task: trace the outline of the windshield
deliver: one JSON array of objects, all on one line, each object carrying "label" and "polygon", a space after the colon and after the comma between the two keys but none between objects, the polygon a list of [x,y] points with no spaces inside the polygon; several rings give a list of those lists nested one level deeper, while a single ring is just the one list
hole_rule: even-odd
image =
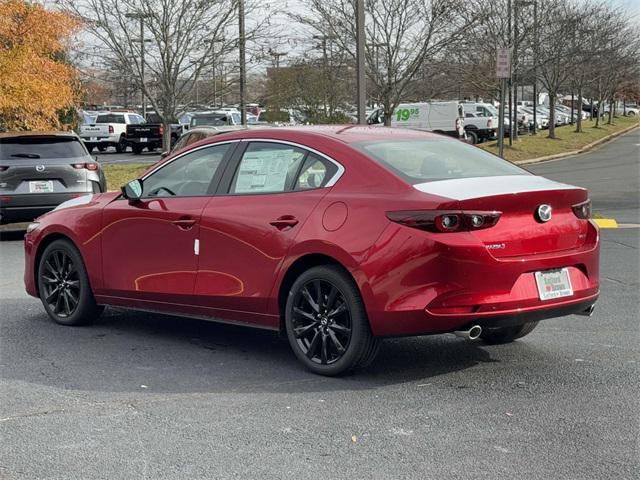
[{"label": "windshield", "polygon": [[23,137],[4,138],[0,138],[0,159],[5,160],[12,159],[65,158],[84,157],[87,153],[80,141],[76,137],[53,136],[21,136]]},{"label": "windshield", "polygon": [[485,107],[492,115],[497,116],[499,113],[497,108],[492,105],[486,105]]},{"label": "windshield", "polygon": [[456,140],[395,140],[388,140],[360,142],[353,145],[370,157],[409,183],[414,184],[437,180],[510,175],[530,175],[528,172],[498,157],[483,150]]},{"label": "windshield", "polygon": [[200,126],[204,125],[211,126],[222,126],[228,124],[227,114],[213,114],[210,115],[195,116],[191,118],[191,126]]}]

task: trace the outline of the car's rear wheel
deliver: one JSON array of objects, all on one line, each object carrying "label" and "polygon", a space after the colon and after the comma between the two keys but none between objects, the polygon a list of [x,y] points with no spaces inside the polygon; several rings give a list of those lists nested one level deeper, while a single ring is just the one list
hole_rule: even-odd
[{"label": "car's rear wheel", "polygon": [[141,146],[137,145],[133,145],[132,148],[132,150],[133,154],[138,155],[140,155],[141,154],[143,149]]},{"label": "car's rear wheel", "polygon": [[100,152],[103,152],[107,150],[107,147],[105,146],[100,146],[100,145],[97,147]]},{"label": "car's rear wheel", "polygon": [[118,153],[122,153],[126,152],[127,145],[126,144],[124,136],[122,136],[119,138],[119,142],[115,145],[116,151]]},{"label": "car's rear wheel", "polygon": [[309,370],[322,375],[333,376],[370,364],[378,352],[380,340],[372,335],[364,305],[357,287],[351,278],[341,269],[335,266],[318,266],[305,271],[293,284],[289,293],[285,309],[285,324],[289,342],[296,356]]},{"label": "car's rear wheel", "polygon": [[93,149],[94,149],[94,145],[87,144],[84,146],[86,146],[88,153],[92,153]]},{"label": "car's rear wheel", "polygon": [[37,278],[38,282],[40,297],[47,313],[56,322],[63,325],[81,325],[90,323],[99,317],[105,307],[97,305],[91,288],[85,266],[80,254],[76,248],[70,241],[61,239],[53,242],[46,247],[40,259]]},{"label": "car's rear wheel", "polygon": [[480,336],[486,343],[493,344],[497,344],[508,343],[525,336],[532,332],[539,322],[529,322],[522,325],[508,327],[504,327],[483,329],[483,330]]}]

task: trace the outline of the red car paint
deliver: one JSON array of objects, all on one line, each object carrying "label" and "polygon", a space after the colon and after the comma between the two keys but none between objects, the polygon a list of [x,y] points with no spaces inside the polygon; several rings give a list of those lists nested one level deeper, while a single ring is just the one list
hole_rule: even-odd
[{"label": "red car paint", "polygon": [[[66,236],[80,249],[98,303],[223,320],[272,329],[281,327],[282,299],[286,297],[287,273],[300,262],[333,261],[348,270],[360,289],[374,335],[387,336],[428,334],[458,330],[477,323],[489,325],[552,317],[581,312],[596,301],[599,291],[599,233],[593,221],[576,217],[571,206],[587,200],[587,190],[567,187],[474,196],[472,191],[463,200],[421,191],[371,159],[352,144],[378,138],[441,139],[436,135],[397,129],[352,127],[307,127],[240,131],[217,136],[189,146],[188,150],[225,141],[244,142],[256,139],[291,142],[324,154],[342,165],[345,171],[334,186],[306,191],[255,195],[218,195],[195,197],[158,197],[131,204],[117,193],[95,194],[83,204],[50,212],[39,219],[39,227],[25,236],[25,283],[28,294],[38,296],[35,277],[38,256],[50,240]],[[441,233],[420,230],[389,220],[386,212],[415,210],[492,211],[502,212],[497,225],[482,230]],[[568,267],[575,294],[556,300],[539,300],[533,272]],[[544,203],[554,206],[554,217],[547,223],[537,222],[533,215],[537,206]],[[199,240],[199,254],[194,253],[194,240]],[[159,165],[184,153],[178,151]]]}]

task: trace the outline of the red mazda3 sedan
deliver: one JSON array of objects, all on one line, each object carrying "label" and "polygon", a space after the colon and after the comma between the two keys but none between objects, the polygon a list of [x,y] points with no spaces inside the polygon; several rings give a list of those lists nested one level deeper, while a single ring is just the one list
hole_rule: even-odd
[{"label": "red mazda3 sedan", "polygon": [[591,218],[587,190],[541,178],[478,148],[442,136],[410,130],[351,126],[286,128],[238,131],[203,140],[175,153],[117,192],[90,195],[66,202],[31,225],[25,238],[26,259],[25,282],[28,293],[41,299],[50,318],[63,325],[80,325],[96,319],[107,305],[223,321],[285,332],[296,357],[313,372],[332,376],[371,363],[383,337],[456,332],[491,343],[510,342],[531,332],[540,320],[572,314],[590,314],[599,292],[599,233]]}]

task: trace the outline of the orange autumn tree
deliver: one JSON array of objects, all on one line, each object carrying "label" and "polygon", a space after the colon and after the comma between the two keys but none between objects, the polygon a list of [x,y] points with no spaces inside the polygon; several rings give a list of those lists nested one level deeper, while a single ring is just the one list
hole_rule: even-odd
[{"label": "orange autumn tree", "polygon": [[75,69],[62,61],[67,42],[80,25],[76,19],[64,13],[48,10],[39,4],[21,0],[0,0],[0,129],[15,130],[43,130],[59,128],[58,112],[76,105],[79,95],[77,73]]}]

